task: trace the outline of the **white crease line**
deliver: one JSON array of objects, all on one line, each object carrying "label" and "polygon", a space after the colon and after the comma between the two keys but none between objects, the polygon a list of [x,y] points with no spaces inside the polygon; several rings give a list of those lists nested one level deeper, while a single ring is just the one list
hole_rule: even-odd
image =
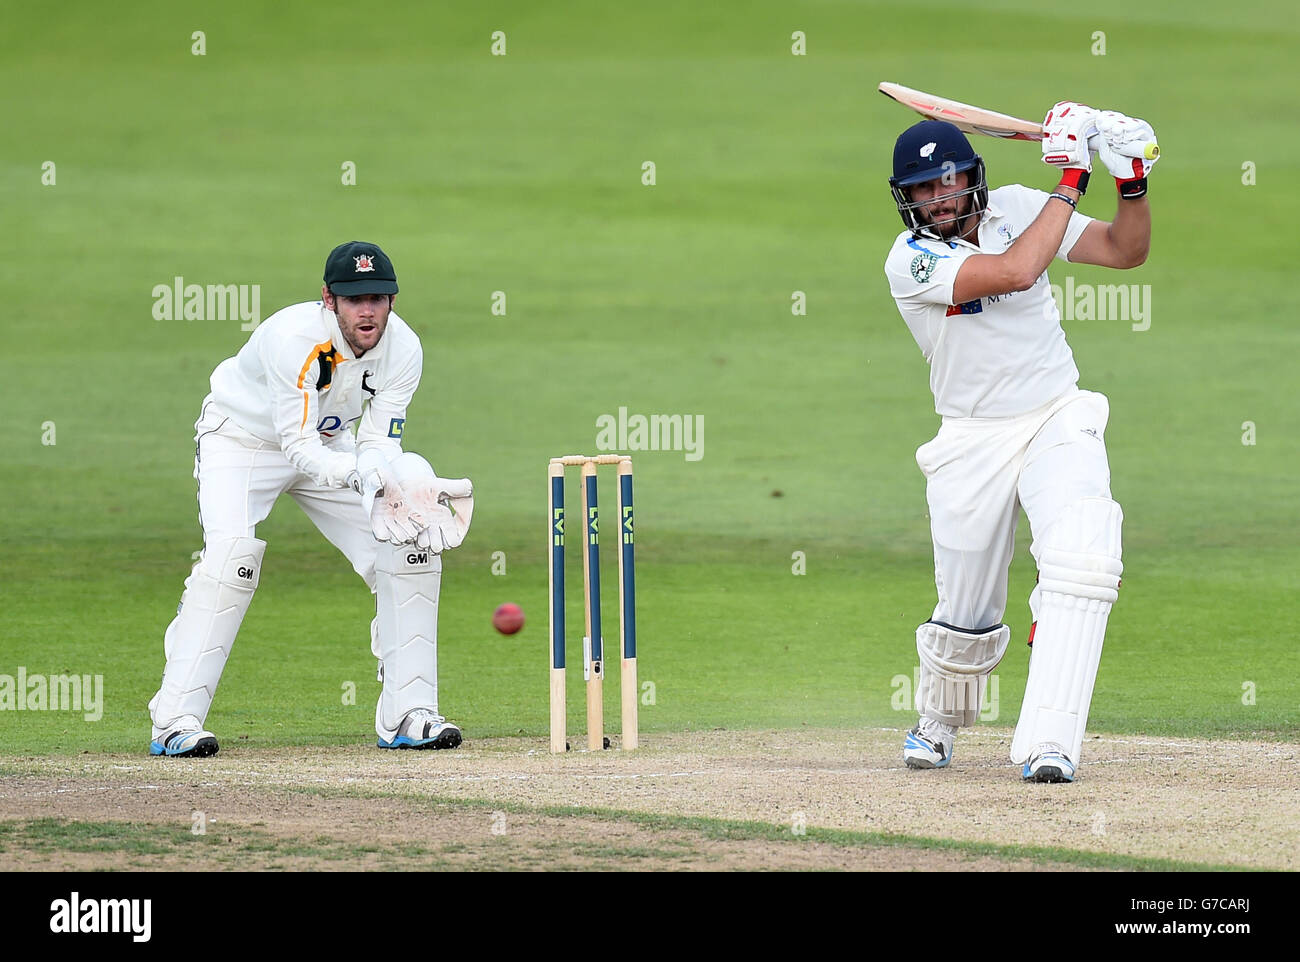
[{"label": "white crease line", "polygon": [[[1293,743],[1243,740],[1215,739],[1200,740],[1194,739],[1165,740],[1110,736],[1096,736],[1085,739],[1084,746],[1101,744],[1157,746],[1170,749],[1201,750],[1207,748],[1221,749],[1227,751],[1239,751],[1253,749],[1257,751],[1278,750],[1288,750],[1293,756],[1300,748]],[[959,734],[961,739],[980,738],[1010,741],[1011,735],[975,729],[962,729]],[[903,734],[908,729],[876,728],[869,731]]]},{"label": "white crease line", "polygon": [[15,794],[0,794],[0,799],[13,798],[34,798],[44,796],[66,794],[78,794],[90,792],[117,791],[159,791],[163,786],[152,785],[134,786],[106,785],[108,786],[88,786],[71,788],[63,787],[57,789]]},{"label": "white crease line", "polygon": [[[571,781],[629,781],[730,776],[742,778],[781,776],[805,776],[811,778],[828,776],[902,775],[906,777],[916,777],[910,770],[901,766],[843,769],[808,768],[748,769],[739,768],[631,773],[551,772],[540,773],[510,772],[491,774],[416,774],[397,776],[382,774],[343,777],[311,776],[291,777],[280,773],[237,771],[231,775],[251,777],[257,781],[211,781],[199,783],[199,788],[254,787],[259,784],[285,788],[303,784],[377,784],[392,783],[439,784],[542,781],[555,777]],[[69,794],[82,791],[135,790],[158,790],[161,786],[91,786],[0,797],[33,797],[50,794]],[[1090,760],[1086,765],[1144,764],[1153,761],[1178,762],[1184,758],[1171,756],[1146,756],[1138,759],[1125,758]],[[1007,762],[963,765],[953,771],[992,771],[1020,768],[1016,764]]]},{"label": "white crease line", "polygon": [[[808,777],[906,774],[912,777],[908,769],[900,766],[880,768],[829,769],[811,766],[799,768],[757,769],[732,768],[636,773],[597,773],[552,771],[534,773],[512,772],[493,774],[434,774],[422,773],[396,776],[387,773],[341,776],[313,775],[287,776],[280,772],[249,770],[227,770],[228,774],[248,781],[205,781],[197,784],[197,788],[248,787],[264,786],[287,787],[304,784],[368,784],[398,782],[439,784],[538,781],[556,777],[573,781],[627,781],[727,776],[754,777],[803,775]],[[110,791],[158,791],[164,786],[146,784],[126,786],[115,785],[62,787],[52,790],[0,795],[0,799]],[[1146,764],[1154,761],[1174,763],[1188,761],[1189,755],[1147,755],[1131,758],[1088,759],[1083,766]],[[1197,746],[1179,742],[1114,739],[1094,739],[1093,743],[1101,742],[1192,749]],[[1016,763],[962,764],[956,771],[987,771],[1019,768]],[[1276,750],[1257,757],[1293,759],[1295,752],[1289,747],[1278,746]],[[1006,738],[992,733],[969,732],[963,735],[987,738]]]}]

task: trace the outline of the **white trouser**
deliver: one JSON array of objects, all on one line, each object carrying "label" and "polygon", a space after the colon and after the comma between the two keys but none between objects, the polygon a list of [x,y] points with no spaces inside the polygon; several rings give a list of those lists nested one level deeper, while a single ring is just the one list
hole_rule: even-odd
[{"label": "white trouser", "polygon": [[[378,546],[357,494],[349,488],[323,488],[294,468],[276,444],[260,440],[239,428],[224,416],[209,397],[204,403],[196,428],[195,477],[198,481],[199,514],[204,536],[204,555],[186,580],[186,594],[182,594],[182,610],[194,579],[211,567],[214,578],[220,578],[220,564],[203,565],[210,546],[225,546],[239,539],[254,539],[256,526],[266,518],[280,495],[288,492],[330,542],[340,549],[373,592],[375,585],[375,563]],[[168,626],[164,644],[168,665],[161,688],[150,704],[154,739],[163,736],[177,720],[177,711],[204,722],[233,637],[218,644],[206,634],[208,628],[179,616]],[[178,685],[167,675],[193,674],[186,666],[196,663],[204,665],[202,685]],[[241,600],[245,609],[252,594]],[[183,700],[175,693],[185,691]]]},{"label": "white trouser", "polygon": [[[1002,622],[1006,610],[1008,577],[1020,507],[1026,511],[1035,540],[1029,548],[1037,563],[1041,561],[1041,538],[1072,504],[1084,498],[1110,498],[1110,472],[1103,438],[1109,412],[1107,399],[1099,393],[1077,390],[1031,413],[1011,418],[970,419],[946,418],[935,438],[918,448],[916,460],[927,480],[927,493],[934,549],[937,603],[931,620],[973,633],[986,631]],[[1037,591],[1031,599],[1031,610],[1037,607]]]},{"label": "white trouser", "polygon": [[195,477],[198,481],[199,514],[206,544],[210,540],[238,537],[254,537],[256,526],[266,518],[280,495],[287,493],[297,502],[323,535],[347,557],[354,569],[374,591],[374,570],[377,545],[358,495],[350,488],[323,488],[299,472],[284,456],[277,444],[259,439],[232,424],[208,397],[196,427]]}]

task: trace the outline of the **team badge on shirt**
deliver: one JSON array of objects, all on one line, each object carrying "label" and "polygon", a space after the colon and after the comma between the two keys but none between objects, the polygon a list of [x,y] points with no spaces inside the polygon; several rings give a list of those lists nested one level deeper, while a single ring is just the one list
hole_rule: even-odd
[{"label": "team badge on shirt", "polygon": [[937,266],[938,257],[931,252],[922,252],[913,258],[910,267],[911,276],[919,283],[927,283],[931,278]]},{"label": "team badge on shirt", "polygon": [[364,254],[353,258],[356,264],[355,269],[356,272],[370,272],[375,270],[371,257]]}]

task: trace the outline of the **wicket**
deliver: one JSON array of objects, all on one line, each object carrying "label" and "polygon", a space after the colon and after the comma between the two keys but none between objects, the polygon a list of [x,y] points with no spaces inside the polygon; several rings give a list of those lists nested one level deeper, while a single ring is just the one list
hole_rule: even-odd
[{"label": "wicket", "polygon": [[565,468],[569,465],[581,465],[582,503],[585,532],[583,559],[585,609],[584,674],[587,685],[587,730],[589,751],[609,747],[604,735],[603,702],[604,659],[601,626],[600,580],[598,536],[597,465],[617,465],[620,548],[619,559],[619,607],[622,656],[621,671],[622,748],[630,751],[638,746],[638,696],[636,650],[634,566],[634,536],[631,458],[623,455],[571,456],[550,459],[549,472],[550,620],[550,751],[556,753],[566,752],[566,663],[564,514]]}]

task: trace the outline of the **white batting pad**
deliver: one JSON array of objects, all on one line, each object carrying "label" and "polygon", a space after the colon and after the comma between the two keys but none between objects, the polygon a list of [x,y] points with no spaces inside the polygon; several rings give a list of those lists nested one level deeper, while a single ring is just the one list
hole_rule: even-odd
[{"label": "white batting pad", "polygon": [[1046,533],[1039,562],[1038,615],[1024,700],[1011,747],[1011,761],[1022,765],[1036,746],[1048,742],[1056,743],[1077,766],[1109,614],[1118,593],[1121,572],[1121,532],[1123,516],[1119,505],[1108,498],[1086,498],[1070,504]]},{"label": "white batting pad", "polygon": [[380,659],[383,685],[376,709],[376,732],[383,741],[392,741],[403,718],[413,709],[424,708],[437,712],[437,612],[442,566],[441,557],[429,550],[410,545],[396,546],[384,543],[379,545],[376,563],[377,648]]},{"label": "white batting pad", "polygon": [[920,658],[920,681],[917,696],[918,713],[953,726],[972,726],[978,718],[984,679],[1002,658],[1010,638],[1010,630],[1004,625],[997,625],[982,633],[970,632],[928,621],[917,628],[917,647]]},{"label": "white batting pad", "polygon": [[258,584],[266,542],[253,538],[235,538],[208,542],[188,581],[179,612],[166,631],[164,645],[167,662],[160,689],[150,703],[155,739],[170,730],[177,720],[190,715],[203,725],[233,643]]}]

